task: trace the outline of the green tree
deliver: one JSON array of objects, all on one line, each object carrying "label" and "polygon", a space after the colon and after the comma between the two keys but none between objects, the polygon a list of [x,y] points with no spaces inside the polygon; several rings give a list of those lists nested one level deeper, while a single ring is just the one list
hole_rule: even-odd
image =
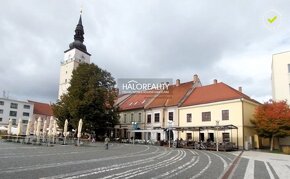
[{"label": "green tree", "polygon": [[53,110],[54,114],[59,120],[58,122],[60,127],[63,127],[65,119],[68,119],[69,123],[69,128],[77,129],[79,119],[83,119],[83,131],[91,133],[94,132],[98,135],[104,135],[107,131],[108,127],[112,127],[118,123],[118,108],[114,106],[114,101],[117,95],[114,89],[115,83],[113,78],[110,73],[100,68],[94,64],[80,64],[78,68],[75,70],[73,72],[72,78],[70,82],[70,86],[68,89],[68,93],[62,96],[60,101],[53,105]]},{"label": "green tree", "polygon": [[275,137],[282,137],[289,136],[290,134],[290,109],[286,102],[287,101],[280,101],[278,102],[270,100],[269,102],[265,102],[264,104],[257,107],[254,116],[255,119],[250,121],[254,124],[254,125],[257,132],[259,136],[264,137],[269,137],[271,140],[271,147],[270,149],[272,152],[273,148],[273,141]]}]

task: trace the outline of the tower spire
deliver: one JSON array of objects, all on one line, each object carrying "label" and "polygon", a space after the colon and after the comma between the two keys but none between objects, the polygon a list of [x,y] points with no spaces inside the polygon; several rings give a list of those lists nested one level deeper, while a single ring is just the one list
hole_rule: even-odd
[{"label": "tower spire", "polygon": [[82,23],[82,8],[80,11],[80,15],[78,23],[75,29],[74,42],[70,43],[69,48],[71,49],[75,48],[80,50],[86,53],[87,53],[87,50],[85,45],[83,44],[84,40],[84,29]]}]

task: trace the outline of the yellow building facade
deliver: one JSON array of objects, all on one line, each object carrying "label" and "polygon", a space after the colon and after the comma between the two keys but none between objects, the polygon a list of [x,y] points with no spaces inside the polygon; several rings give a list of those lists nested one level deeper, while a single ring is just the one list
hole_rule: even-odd
[{"label": "yellow building facade", "polygon": [[[254,137],[256,133],[250,121],[253,117],[254,110],[258,104],[253,102],[246,99],[240,98],[242,99],[237,99],[218,102],[196,105],[184,107],[179,107],[179,125],[181,128],[213,126],[213,128],[219,128],[220,126],[233,125],[237,127],[237,129],[213,130],[209,129],[197,131],[180,131],[179,134],[180,138],[188,140],[199,141],[205,141],[210,140],[216,142],[216,140],[220,142],[225,141],[232,142],[236,144],[240,149],[245,147],[245,143],[248,142],[249,147],[254,145],[255,147]],[[210,114],[210,119],[203,120],[203,114],[205,113]],[[228,117],[223,116],[223,111],[228,111]],[[188,119],[191,114],[191,120]]]}]

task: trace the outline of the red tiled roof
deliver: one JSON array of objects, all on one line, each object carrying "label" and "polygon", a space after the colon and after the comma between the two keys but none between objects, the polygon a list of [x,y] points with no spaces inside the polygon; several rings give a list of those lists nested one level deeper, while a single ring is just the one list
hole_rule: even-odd
[{"label": "red tiled roof", "polygon": [[36,114],[40,115],[53,116],[53,112],[50,104],[37,102],[28,100],[28,102],[34,103],[34,108],[33,113]]},{"label": "red tiled roof", "polygon": [[114,101],[114,105],[119,105],[128,98],[131,94],[122,94],[118,95],[118,96]]},{"label": "red tiled roof", "polygon": [[151,99],[157,94],[155,93],[136,93],[131,95],[122,103],[121,103],[119,107],[121,111],[124,110],[140,109],[144,108],[144,107],[150,100]]},{"label": "red tiled roof", "polygon": [[250,100],[256,103],[259,103],[248,96],[233,88],[221,82],[220,83],[203,86],[195,88],[191,93],[186,99],[181,106],[183,107],[186,106],[201,104],[216,102],[229,100],[236,99],[240,99],[242,98]]},{"label": "red tiled roof", "polygon": [[169,94],[164,93],[160,93],[147,107],[146,105],[147,110],[149,108],[153,108],[167,106],[177,106],[179,102],[183,99],[186,94],[193,86],[193,82],[191,80],[190,82],[182,83],[179,85],[178,86],[174,85],[170,85],[168,89]]}]

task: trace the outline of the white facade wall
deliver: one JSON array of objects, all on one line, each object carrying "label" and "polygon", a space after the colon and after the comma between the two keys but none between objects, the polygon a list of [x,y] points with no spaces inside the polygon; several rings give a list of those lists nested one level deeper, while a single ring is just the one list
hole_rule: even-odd
[{"label": "white facade wall", "polygon": [[90,55],[81,51],[77,49],[71,49],[65,53],[63,62],[61,64],[60,72],[59,89],[58,100],[63,94],[67,93],[67,90],[70,85],[70,81],[72,77],[72,73],[74,69],[76,69],[79,65],[81,63],[90,63]]},{"label": "white facade wall", "polygon": [[[34,105],[35,104],[23,101],[19,101],[11,99],[4,98],[0,98],[0,126],[7,126],[10,118],[11,120],[12,118],[13,124],[15,127],[18,123],[19,119],[22,119],[24,125],[28,122],[29,118],[31,118],[33,117],[33,113]],[[17,104],[17,108],[13,108],[11,105],[11,103]],[[11,110],[13,114],[13,111],[15,111],[17,116],[11,115]],[[28,107],[29,105],[29,109],[27,109]],[[26,108],[24,107],[25,105],[26,107]]]},{"label": "white facade wall", "polygon": [[[178,108],[175,106],[171,107],[163,107],[150,109],[146,110],[146,129],[150,130],[154,129],[163,128],[173,128],[178,126]],[[168,140],[169,138],[164,130],[156,130],[156,132],[151,132],[151,139],[153,140],[157,140],[157,134],[160,133],[160,140]],[[169,113],[172,112],[173,112],[173,121],[170,125],[169,122]],[[173,136],[170,136],[174,139],[178,138],[178,134],[177,131],[173,130]],[[154,117],[157,112],[160,115],[159,122],[155,122],[155,118]],[[148,123],[147,118],[148,115],[151,115],[151,123]]]},{"label": "white facade wall", "polygon": [[[283,52],[285,53],[274,54],[272,60],[272,92],[273,100],[287,100],[288,104],[290,104],[290,52]],[[288,66],[289,64],[289,68]]]}]

